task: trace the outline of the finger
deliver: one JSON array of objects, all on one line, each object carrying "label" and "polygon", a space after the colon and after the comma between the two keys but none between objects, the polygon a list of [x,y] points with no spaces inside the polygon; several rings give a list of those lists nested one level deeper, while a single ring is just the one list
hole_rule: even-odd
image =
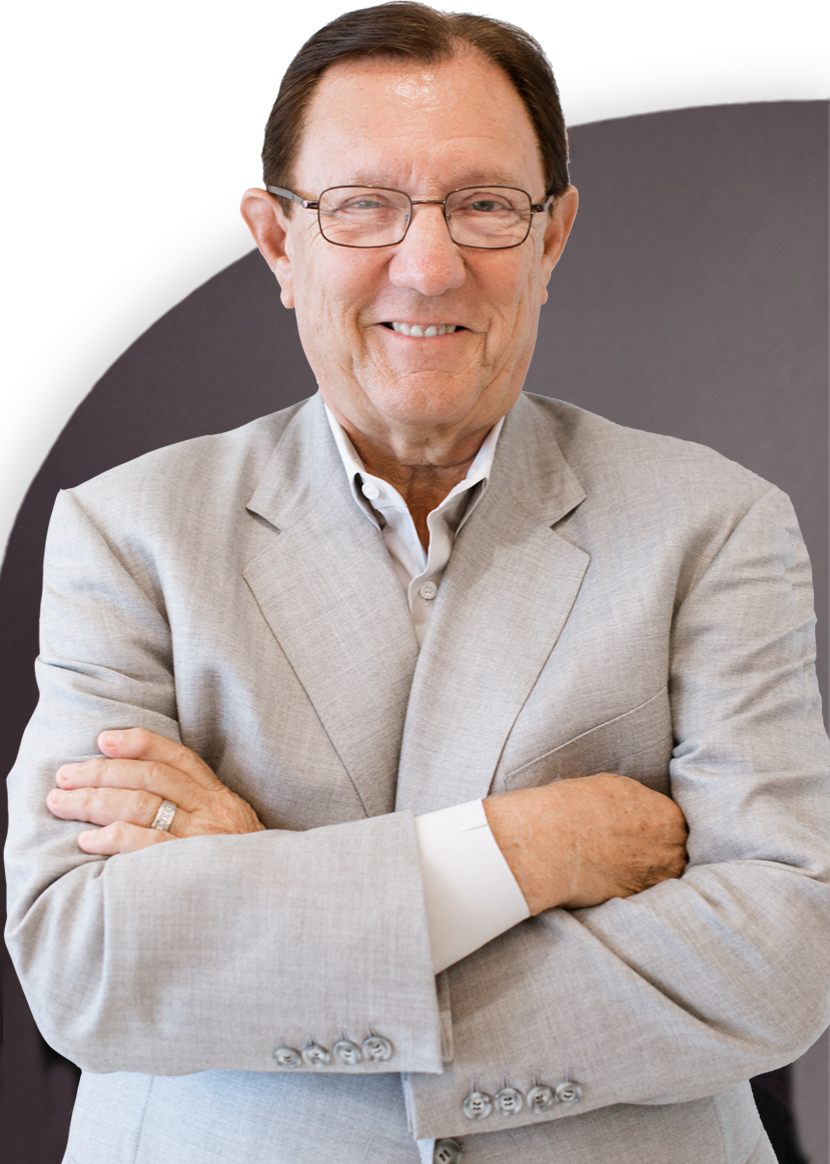
[{"label": "finger", "polygon": [[204,788],[212,789],[221,782],[197,754],[182,744],[141,728],[120,730],[108,730],[98,735],[97,744],[103,754],[109,757],[159,762],[183,772]]},{"label": "finger", "polygon": [[131,823],[119,821],[99,829],[82,831],[78,837],[79,848],[90,854],[111,856],[116,854],[134,852],[152,845],[175,839],[166,832],[161,830],[143,828]]},{"label": "finger", "polygon": [[[47,797],[47,807],[59,819],[79,821],[105,826],[121,821],[147,828],[151,827],[164,800],[155,794],[120,788],[92,788],[87,787],[75,790],[53,789]],[[169,830],[175,836],[186,835],[191,815],[178,807]]]},{"label": "finger", "polygon": [[116,788],[141,792],[172,801],[188,813],[195,812],[204,801],[207,789],[182,771],[157,761],[127,760],[98,757],[87,761],[62,765],[56,772],[56,782],[61,789],[102,788]]}]

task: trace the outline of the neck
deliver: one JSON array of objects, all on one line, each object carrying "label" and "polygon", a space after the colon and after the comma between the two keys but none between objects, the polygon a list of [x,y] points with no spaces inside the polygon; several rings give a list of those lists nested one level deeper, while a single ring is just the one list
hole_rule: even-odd
[{"label": "neck", "polygon": [[464,480],[492,424],[447,443],[432,439],[395,442],[395,448],[384,441],[379,441],[357,428],[332,408],[337,419],[352,442],[367,472],[392,484],[406,502],[422,544],[427,548],[429,537],[426,519],[429,513],[438,506],[457,484]]}]

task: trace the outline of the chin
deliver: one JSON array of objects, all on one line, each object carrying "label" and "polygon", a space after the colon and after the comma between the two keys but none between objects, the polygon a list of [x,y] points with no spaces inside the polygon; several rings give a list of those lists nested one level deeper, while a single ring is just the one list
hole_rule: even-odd
[{"label": "chin", "polygon": [[439,427],[459,425],[475,412],[482,392],[473,390],[459,391],[458,386],[448,386],[445,380],[437,387],[409,384],[400,380],[392,389],[386,389],[372,394],[373,402],[380,413],[393,423],[414,427],[434,426]]}]

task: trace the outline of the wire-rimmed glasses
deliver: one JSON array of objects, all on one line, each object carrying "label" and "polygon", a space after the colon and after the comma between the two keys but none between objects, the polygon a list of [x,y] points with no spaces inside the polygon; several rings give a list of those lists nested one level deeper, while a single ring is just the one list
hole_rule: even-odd
[{"label": "wire-rimmed glasses", "polygon": [[326,188],[316,200],[308,200],[285,188],[267,186],[270,193],[289,199],[306,209],[316,210],[320,232],[327,241],[338,246],[370,248],[394,245],[403,241],[411,222],[414,205],[440,205],[451,237],[457,245],[485,249],[507,249],[521,245],[528,238],[534,214],[546,211],[554,200],[553,194],[545,202],[534,204],[526,191],[508,186],[472,186],[451,191],[443,200],[413,200],[405,192],[388,188],[351,185]]}]

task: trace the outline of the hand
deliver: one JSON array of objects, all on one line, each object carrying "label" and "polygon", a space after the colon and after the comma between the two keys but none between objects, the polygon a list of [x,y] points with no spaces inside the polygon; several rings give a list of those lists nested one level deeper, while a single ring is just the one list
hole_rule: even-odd
[{"label": "hand", "polygon": [[521,790],[484,800],[484,808],[494,836],[513,873],[533,915],[552,907],[580,908],[600,904],[613,897],[628,897],[664,880],[680,876],[688,860],[685,846],[688,830],[682,812],[672,800],[628,777],[605,773],[582,778],[563,780],[543,787]]},{"label": "hand", "polygon": [[[81,832],[78,839],[79,847],[88,853],[108,855],[130,852],[175,838],[216,834],[238,834],[265,830],[249,804],[222,784],[207,765],[189,748],[143,729],[102,732],[96,741],[104,756],[83,762],[63,765],[56,773],[57,788],[48,793],[47,806],[54,815],[65,820],[83,821],[103,826],[99,829]],[[164,798],[176,803],[176,812],[168,832],[150,827]]]}]

